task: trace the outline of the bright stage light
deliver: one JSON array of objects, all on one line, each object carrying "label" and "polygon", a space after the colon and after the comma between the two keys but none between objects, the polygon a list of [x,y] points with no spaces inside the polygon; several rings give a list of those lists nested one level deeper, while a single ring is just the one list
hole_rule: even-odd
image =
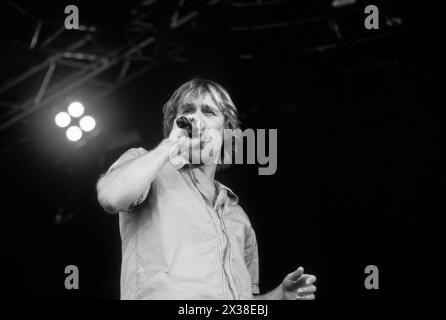
[{"label": "bright stage light", "polygon": [[79,123],[82,130],[88,132],[94,129],[96,125],[96,122],[94,118],[90,116],[85,116],[81,118]]},{"label": "bright stage light", "polygon": [[84,112],[84,106],[79,102],[73,102],[69,105],[68,110],[69,114],[74,117],[80,117]]},{"label": "bright stage light", "polygon": [[66,132],[66,135],[69,140],[74,142],[79,140],[82,136],[82,131],[79,127],[75,126],[72,126],[68,128]]},{"label": "bright stage light", "polygon": [[62,128],[67,127],[71,122],[71,118],[69,114],[65,112],[59,112],[55,117],[55,121],[56,125]]}]

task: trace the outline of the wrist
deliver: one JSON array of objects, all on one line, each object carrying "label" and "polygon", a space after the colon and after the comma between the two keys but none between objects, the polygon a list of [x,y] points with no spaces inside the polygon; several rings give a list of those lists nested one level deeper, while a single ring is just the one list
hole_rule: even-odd
[{"label": "wrist", "polygon": [[163,156],[166,160],[168,162],[172,165],[177,169],[178,169],[182,168],[186,163],[187,165],[187,161],[181,157],[180,152],[180,142],[178,141],[173,140],[169,138],[166,138],[161,142],[159,146],[163,155]]},{"label": "wrist", "polygon": [[163,155],[167,156],[175,150],[176,150],[178,144],[179,143],[168,138],[166,138],[162,140],[162,141],[158,146],[158,147]]},{"label": "wrist", "polygon": [[279,290],[278,296],[279,294],[279,300],[286,300],[286,292],[284,282],[282,282],[279,287],[279,288],[278,292]]}]

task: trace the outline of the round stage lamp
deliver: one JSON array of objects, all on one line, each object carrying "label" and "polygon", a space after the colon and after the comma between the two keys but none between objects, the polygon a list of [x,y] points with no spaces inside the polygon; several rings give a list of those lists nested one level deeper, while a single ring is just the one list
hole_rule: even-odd
[{"label": "round stage lamp", "polygon": [[94,118],[90,116],[85,116],[81,118],[79,124],[82,130],[86,132],[88,132],[94,129],[96,125],[96,122]]},{"label": "round stage lamp", "polygon": [[69,140],[74,142],[79,140],[82,136],[82,131],[79,127],[75,126],[72,126],[68,128],[66,132],[66,135]]},{"label": "round stage lamp", "polygon": [[59,112],[55,117],[55,121],[56,125],[62,128],[67,127],[71,122],[71,118],[69,114],[65,112]]},{"label": "round stage lamp", "polygon": [[84,112],[84,106],[79,102],[72,102],[68,107],[68,111],[71,116],[74,117],[80,117]]}]

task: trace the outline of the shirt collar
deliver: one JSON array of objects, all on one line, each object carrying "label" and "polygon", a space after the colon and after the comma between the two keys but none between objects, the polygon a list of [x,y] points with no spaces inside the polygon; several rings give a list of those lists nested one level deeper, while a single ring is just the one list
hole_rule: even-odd
[{"label": "shirt collar", "polygon": [[233,205],[237,205],[239,200],[238,196],[229,188],[224,185],[216,180],[215,181],[216,185],[218,194],[219,194],[222,192],[224,192],[232,203]]},{"label": "shirt collar", "polygon": [[[214,179],[217,190],[217,198],[216,203],[217,203],[221,201],[225,202],[226,198],[230,198],[229,199],[233,205],[237,205],[239,200],[238,196],[229,188],[223,184],[216,180],[215,181]],[[189,176],[196,186],[198,182],[197,178],[193,175],[192,171],[187,167],[183,167],[185,168],[180,169],[186,171]]]}]

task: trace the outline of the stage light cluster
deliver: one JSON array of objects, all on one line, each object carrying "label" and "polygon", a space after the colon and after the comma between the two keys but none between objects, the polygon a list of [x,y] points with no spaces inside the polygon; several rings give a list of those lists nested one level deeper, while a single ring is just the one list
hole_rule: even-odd
[{"label": "stage light cluster", "polygon": [[[57,126],[61,128],[67,128],[66,134],[67,139],[73,142],[79,141],[82,137],[84,132],[89,132],[93,130],[96,126],[96,121],[92,116],[88,115],[84,115],[85,109],[82,103],[75,101],[69,105],[67,111],[69,112],[62,111],[57,114],[54,119]],[[78,124],[74,124],[77,120]]]}]

